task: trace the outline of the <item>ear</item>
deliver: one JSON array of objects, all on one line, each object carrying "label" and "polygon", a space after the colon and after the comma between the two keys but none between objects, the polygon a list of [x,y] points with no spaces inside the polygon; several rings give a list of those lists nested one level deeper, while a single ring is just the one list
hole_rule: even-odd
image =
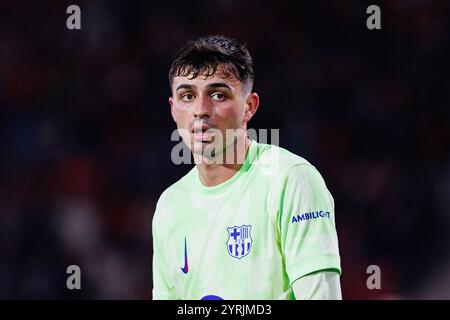
[{"label": "ear", "polygon": [[172,95],[168,100],[170,105],[171,113],[172,117],[175,123],[176,121],[177,123],[176,116],[176,112],[174,110],[174,103]]},{"label": "ear", "polygon": [[247,96],[246,101],[246,106],[244,116],[244,122],[248,123],[253,116],[256,112],[258,108],[259,104],[259,97],[257,93],[253,92]]}]

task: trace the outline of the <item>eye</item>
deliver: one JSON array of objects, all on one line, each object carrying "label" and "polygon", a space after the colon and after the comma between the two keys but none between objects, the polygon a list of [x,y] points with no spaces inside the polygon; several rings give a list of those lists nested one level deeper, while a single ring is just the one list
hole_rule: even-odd
[{"label": "eye", "polygon": [[217,92],[213,94],[212,97],[214,100],[218,101],[222,101],[226,99],[226,95],[225,94],[220,92]]},{"label": "eye", "polygon": [[182,95],[181,100],[185,102],[189,102],[192,101],[193,97],[194,97],[193,94],[189,93],[185,93],[187,94]]}]

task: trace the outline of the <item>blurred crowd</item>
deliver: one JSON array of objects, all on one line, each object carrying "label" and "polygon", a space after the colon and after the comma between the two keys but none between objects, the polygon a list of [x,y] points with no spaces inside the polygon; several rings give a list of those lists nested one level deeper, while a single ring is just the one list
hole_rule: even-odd
[{"label": "blurred crowd", "polygon": [[[209,34],[222,34],[246,42],[254,59],[255,90],[260,95],[261,105],[249,127],[280,129],[280,145],[310,161],[321,173],[336,202],[336,219],[343,271],[341,280],[344,299],[413,299],[450,298],[450,129],[450,21],[450,1],[400,0],[380,2],[382,30],[367,30],[366,4],[358,1],[245,1],[229,0],[152,2],[154,1],[76,1],[81,9],[81,30],[68,30],[66,8],[72,3],[61,1],[0,1],[0,299],[30,298],[35,299],[150,299],[152,284],[152,256],[151,219],[160,193],[187,172],[191,165],[174,165],[169,156],[176,142],[169,140],[175,125],[170,116],[168,100],[170,92],[167,74],[174,55],[185,41]],[[68,290],[66,268],[74,263],[82,269],[82,290]],[[367,269],[372,264],[381,268],[381,290],[370,290],[366,287]]]}]

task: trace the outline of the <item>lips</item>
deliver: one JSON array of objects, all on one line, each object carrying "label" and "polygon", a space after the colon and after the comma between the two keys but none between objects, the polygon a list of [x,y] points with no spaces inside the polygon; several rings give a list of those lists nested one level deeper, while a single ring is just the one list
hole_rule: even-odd
[{"label": "lips", "polygon": [[214,134],[211,132],[197,132],[192,136],[194,136],[194,140],[198,142],[211,142],[213,138]]},{"label": "lips", "polygon": [[191,132],[194,133],[204,132],[209,129],[209,126],[203,123],[195,122],[193,125]]},{"label": "lips", "polygon": [[210,127],[204,123],[199,122],[195,122],[191,131],[193,134],[194,140],[198,142],[211,142],[211,139],[212,141],[214,135],[213,132],[209,131],[207,133],[207,130],[211,128]]}]

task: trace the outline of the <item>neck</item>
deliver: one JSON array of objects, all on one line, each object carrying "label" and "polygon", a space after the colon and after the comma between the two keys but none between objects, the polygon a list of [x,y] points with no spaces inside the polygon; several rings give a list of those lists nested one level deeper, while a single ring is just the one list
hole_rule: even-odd
[{"label": "neck", "polygon": [[[209,187],[215,186],[224,182],[232,178],[239,170],[243,164],[250,144],[250,140],[248,138],[246,134],[234,141],[233,145],[226,149],[222,156],[224,160],[219,163],[208,164],[202,163],[198,163],[197,166],[201,182],[206,186]],[[231,151],[234,159],[232,163],[227,163],[230,161],[225,161],[227,154],[231,154]]]}]

